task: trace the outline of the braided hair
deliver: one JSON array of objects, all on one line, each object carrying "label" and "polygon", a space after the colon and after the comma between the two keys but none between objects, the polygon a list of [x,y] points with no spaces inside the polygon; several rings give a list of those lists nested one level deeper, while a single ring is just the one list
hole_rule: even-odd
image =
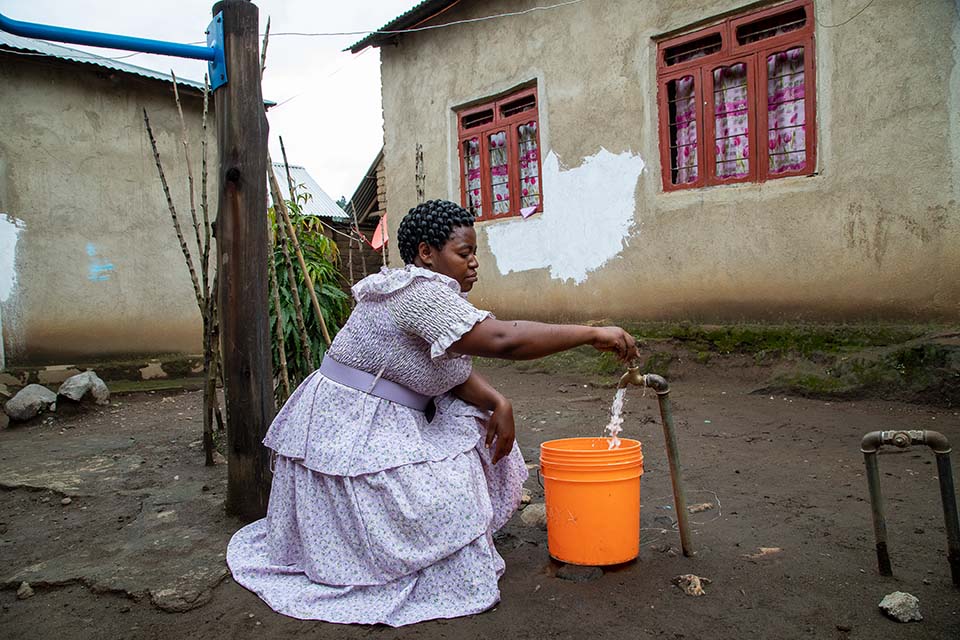
[{"label": "braided hair", "polygon": [[420,243],[424,242],[440,251],[450,237],[454,228],[465,226],[473,227],[475,217],[469,212],[453,202],[442,200],[431,200],[411,208],[400,223],[398,231],[398,248],[405,264],[412,264],[417,256]]}]

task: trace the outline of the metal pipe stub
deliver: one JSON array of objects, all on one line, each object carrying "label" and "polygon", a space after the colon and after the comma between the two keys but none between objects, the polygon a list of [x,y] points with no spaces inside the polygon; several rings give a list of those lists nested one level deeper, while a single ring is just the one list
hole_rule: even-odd
[{"label": "metal pipe stub", "polygon": [[669,397],[669,385],[664,377],[654,374],[641,374],[638,366],[631,366],[619,381],[618,388],[622,389],[632,385],[653,389],[657,394],[672,485],[678,528],[683,556],[689,557],[694,554],[690,539],[686,498],[683,486],[679,453]]},{"label": "metal pipe stub", "polygon": [[874,528],[879,572],[885,576],[893,575],[888,549],[885,518],[880,484],[877,454],[880,448],[889,445],[904,449],[916,444],[924,444],[932,449],[936,457],[940,490],[948,545],[947,556],[954,585],[960,587],[960,519],[957,508],[950,456],[952,450],[946,437],[939,432],[927,430],[901,430],[897,431],[877,431],[866,433],[861,442],[861,451],[864,455]]}]

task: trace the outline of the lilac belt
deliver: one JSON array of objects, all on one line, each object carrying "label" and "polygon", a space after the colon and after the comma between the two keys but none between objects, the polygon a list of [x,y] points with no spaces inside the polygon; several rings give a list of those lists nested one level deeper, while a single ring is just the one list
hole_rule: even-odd
[{"label": "lilac belt", "polygon": [[333,381],[371,395],[397,403],[419,411],[425,412],[431,404],[432,398],[418,393],[404,386],[394,382],[361,370],[341,364],[328,356],[324,356],[319,372],[327,378]]}]

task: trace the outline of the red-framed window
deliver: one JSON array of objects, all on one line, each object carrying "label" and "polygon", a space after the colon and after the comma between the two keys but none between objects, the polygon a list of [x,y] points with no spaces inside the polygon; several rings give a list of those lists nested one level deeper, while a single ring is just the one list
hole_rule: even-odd
[{"label": "red-framed window", "polygon": [[488,220],[542,211],[542,196],[538,99],[536,87],[529,87],[480,105],[458,111],[458,152],[460,168],[462,206],[472,212],[478,220]]},{"label": "red-framed window", "polygon": [[753,12],[734,16],[715,25],[658,43],[657,59],[659,128],[663,189],[667,191],[731,183],[764,181],[780,177],[813,174],[816,164],[816,135],[813,0],[796,0]]}]

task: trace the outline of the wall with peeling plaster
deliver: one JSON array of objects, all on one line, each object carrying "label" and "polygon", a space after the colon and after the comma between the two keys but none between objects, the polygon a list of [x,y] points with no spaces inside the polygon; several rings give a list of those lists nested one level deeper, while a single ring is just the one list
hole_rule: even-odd
[{"label": "wall with peeling plaster", "polygon": [[[843,21],[863,6],[854,1],[816,2],[818,164],[816,176],[667,193],[661,189],[654,36],[754,3],[731,0],[662,0],[640,3],[629,0],[608,0],[402,36],[381,49],[386,177],[393,235],[404,212],[415,203],[415,146],[423,145],[427,196],[460,200],[454,108],[536,81],[540,99],[540,132],[545,174],[543,215],[479,223],[481,278],[471,299],[505,317],[582,320],[595,319],[688,319],[700,321],[955,321],[960,315],[960,12],[956,0],[875,4],[844,28],[822,27]],[[437,22],[447,22],[527,9],[538,4],[530,0],[456,3]]]},{"label": "wall with peeling plaster", "polygon": [[[13,367],[164,353],[198,353],[201,349],[201,323],[189,277],[169,216],[143,124],[142,107],[149,110],[173,194],[183,219],[189,220],[185,170],[179,156],[179,123],[169,84],[108,73],[96,67],[0,53],[0,203],[0,268],[0,323],[6,366]],[[199,168],[200,98],[182,94],[195,154],[194,166]]]}]

